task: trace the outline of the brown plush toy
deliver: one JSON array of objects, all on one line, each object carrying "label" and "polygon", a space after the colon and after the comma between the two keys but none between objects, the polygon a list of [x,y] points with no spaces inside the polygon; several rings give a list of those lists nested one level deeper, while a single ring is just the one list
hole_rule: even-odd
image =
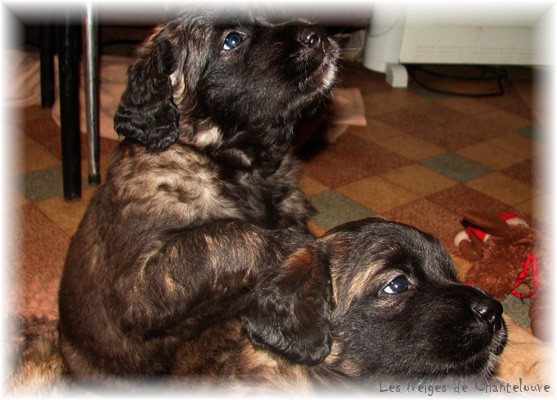
[{"label": "brown plush toy", "polygon": [[[466,275],[465,282],[480,288],[499,300],[507,296],[515,287],[515,282],[529,256],[533,253],[534,245],[534,234],[526,222],[514,214],[505,214],[495,215],[473,211],[464,214],[465,230],[458,233],[455,237],[455,244],[464,258],[473,262]],[[524,283],[531,285],[531,275],[527,275]]]},{"label": "brown plush toy", "polygon": [[539,282],[535,252],[535,234],[526,222],[515,214],[507,213],[497,215],[473,211],[464,214],[464,223],[465,229],[457,234],[454,241],[462,256],[472,262],[464,280],[466,283],[484,290],[495,298],[501,301],[511,293],[520,299],[529,298],[531,302],[530,311],[531,327],[534,334],[540,337],[547,337],[546,329],[537,329],[537,325],[546,325],[545,314],[539,310],[544,307],[539,303],[539,295],[535,296],[538,291]]}]

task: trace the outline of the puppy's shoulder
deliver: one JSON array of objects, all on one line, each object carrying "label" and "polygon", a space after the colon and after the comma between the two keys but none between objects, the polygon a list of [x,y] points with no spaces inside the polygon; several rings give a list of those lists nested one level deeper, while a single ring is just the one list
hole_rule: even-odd
[{"label": "puppy's shoulder", "polygon": [[102,193],[101,206],[109,204],[111,208],[119,210],[123,213],[131,212],[136,214],[167,215],[179,221],[181,225],[211,218],[228,218],[235,217],[236,209],[223,194],[223,188],[218,169],[208,156],[194,147],[180,143],[175,143],[163,151],[149,151],[140,145],[127,140],[118,145],[113,154]]},{"label": "puppy's shoulder", "polygon": [[125,140],[114,149],[108,171],[108,178],[126,180],[133,176],[140,175],[144,177],[155,176],[169,172],[178,173],[187,173],[191,167],[196,167],[207,170],[213,170],[212,164],[205,154],[194,147],[183,143],[174,143],[168,148],[162,151],[150,151],[140,144]]}]

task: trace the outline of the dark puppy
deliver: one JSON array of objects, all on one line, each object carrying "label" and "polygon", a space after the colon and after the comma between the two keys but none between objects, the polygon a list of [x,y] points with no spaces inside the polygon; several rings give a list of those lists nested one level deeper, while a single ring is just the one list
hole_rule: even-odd
[{"label": "dark puppy", "polygon": [[[127,86],[115,117],[115,129],[126,138],[115,150],[105,182],[93,199],[69,247],[59,295],[61,353],[75,378],[102,379],[112,376],[141,377],[167,373],[179,344],[219,321],[242,314],[248,305],[259,310],[244,317],[249,331],[257,341],[298,363],[320,362],[330,351],[327,304],[324,295],[327,276],[316,286],[285,290],[274,302],[253,303],[248,293],[264,270],[273,270],[289,253],[312,240],[305,227],[311,208],[298,186],[298,164],[292,155],[294,130],[301,114],[322,102],[335,77],[338,47],[323,29],[304,23],[278,23],[247,17],[225,19],[207,12],[193,16],[181,17],[159,28],[138,51],[137,59],[129,69]],[[314,302],[313,313],[294,321],[297,306],[306,307],[305,300]],[[259,319],[267,313],[276,315],[271,324]]]},{"label": "dark puppy", "polygon": [[[506,342],[506,328],[503,321],[501,304],[479,290],[459,283],[450,257],[433,237],[407,225],[374,218],[346,224],[334,229],[292,255],[283,266],[284,278],[303,271],[330,269],[332,281],[332,295],[330,303],[333,345],[331,352],[320,364],[313,366],[296,365],[251,343],[239,320],[211,328],[194,340],[185,343],[178,356],[174,371],[176,375],[200,379],[194,382],[229,385],[262,384],[280,388],[311,386],[321,383],[362,382],[368,378],[381,376],[395,379],[488,376],[494,371],[498,357]],[[312,315],[309,303],[306,310]]]}]

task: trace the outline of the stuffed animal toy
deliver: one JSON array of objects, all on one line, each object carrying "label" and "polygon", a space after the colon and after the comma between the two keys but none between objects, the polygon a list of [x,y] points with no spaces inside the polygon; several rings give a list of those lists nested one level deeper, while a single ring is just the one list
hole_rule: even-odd
[{"label": "stuffed animal toy", "polygon": [[465,276],[464,282],[479,288],[501,301],[511,294],[521,299],[530,298],[530,326],[534,334],[539,337],[547,336],[546,329],[536,329],[537,325],[546,325],[546,312],[536,296],[539,288],[538,268],[535,250],[535,234],[529,225],[514,213],[494,214],[472,211],[464,214],[464,223],[465,229],[455,236],[455,244],[464,258],[471,261],[471,265]]}]

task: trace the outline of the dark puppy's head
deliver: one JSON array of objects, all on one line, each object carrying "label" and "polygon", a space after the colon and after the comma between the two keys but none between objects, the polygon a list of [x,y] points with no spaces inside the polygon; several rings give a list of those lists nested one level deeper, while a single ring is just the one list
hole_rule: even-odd
[{"label": "dark puppy's head", "polygon": [[502,305],[478,289],[463,285],[458,281],[452,261],[439,242],[431,236],[407,225],[376,219],[370,219],[342,226],[330,232],[323,238],[336,256],[331,264],[331,272],[337,305],[332,317],[333,334],[336,344],[328,361],[334,367],[352,376],[379,374],[399,376],[484,375],[491,373],[506,341],[506,330],[502,322]]},{"label": "dark puppy's head", "polygon": [[303,111],[316,105],[331,88],[336,74],[338,53],[338,45],[329,37],[324,29],[302,22],[279,22],[242,13],[225,17],[217,12],[202,12],[178,18],[159,28],[138,51],[137,59],[128,70],[128,83],[115,117],[115,130],[121,135],[144,144],[149,150],[165,149],[181,135],[200,147],[241,146],[244,142],[266,146],[291,140],[292,129]]},{"label": "dark puppy's head", "polygon": [[501,304],[477,289],[459,283],[451,259],[438,241],[431,236],[408,225],[372,218],[343,225],[328,232],[310,247],[295,254],[288,264],[303,266],[313,259],[316,270],[322,270],[324,263],[329,268],[332,282],[332,299],[329,303],[330,311],[330,330],[333,342],[331,353],[323,362],[330,368],[346,376],[362,378],[377,375],[403,377],[418,377],[488,375],[492,373],[498,356],[506,343],[506,329],[503,322]]}]

